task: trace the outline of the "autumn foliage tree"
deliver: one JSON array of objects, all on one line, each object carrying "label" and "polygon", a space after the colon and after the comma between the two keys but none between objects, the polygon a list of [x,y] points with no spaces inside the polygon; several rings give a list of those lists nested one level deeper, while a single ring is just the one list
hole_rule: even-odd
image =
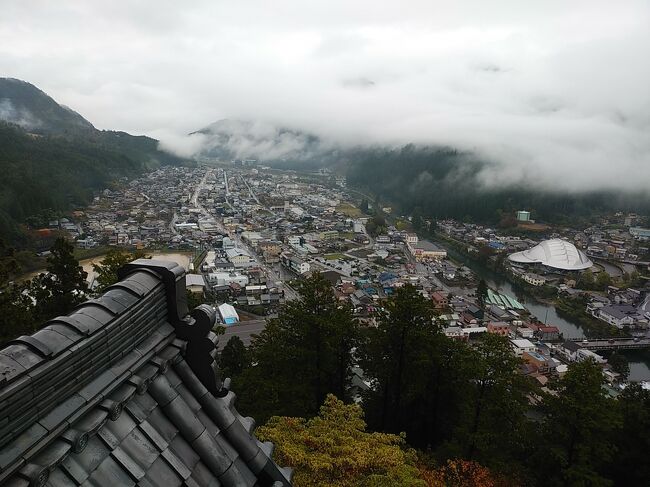
[{"label": "autumn foliage tree", "polygon": [[432,470],[424,468],[421,470],[422,476],[430,487],[515,487],[521,485],[514,480],[494,472],[477,462],[459,459],[450,459],[442,466]]},{"label": "autumn foliage tree", "polygon": [[414,451],[406,448],[403,436],[373,432],[367,432],[361,407],[355,403],[347,405],[332,395],[328,395],[318,416],[308,420],[291,417],[272,417],[265,426],[256,429],[256,436],[263,441],[272,441],[275,445],[275,458],[278,464],[294,468],[293,486],[297,487],[326,486],[356,487],[371,486],[427,486],[417,466],[417,457]]}]

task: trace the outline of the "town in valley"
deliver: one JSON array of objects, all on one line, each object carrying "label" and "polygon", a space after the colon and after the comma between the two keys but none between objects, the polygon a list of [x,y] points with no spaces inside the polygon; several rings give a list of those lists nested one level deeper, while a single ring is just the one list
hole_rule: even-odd
[{"label": "town in valley", "polygon": [[[220,346],[235,334],[247,345],[286,300],[297,299],[297,282],[317,271],[329,281],[340,301],[351,305],[360,322],[373,327],[375,313],[397,288],[411,283],[436,306],[438,323],[448,337],[469,342],[486,332],[509,337],[513,353],[523,359],[522,373],[534,377],[543,387],[550,377],[563,375],[569,363],[589,359],[601,364],[613,395],[631,379],[650,385],[648,362],[634,357],[650,346],[650,281],[647,277],[650,264],[650,223],[634,214],[618,213],[600,217],[599,222],[584,228],[552,227],[536,221],[526,209],[515,212],[507,229],[451,220],[416,220],[410,215],[401,215],[367,195],[346,187],[346,180],[328,170],[301,172],[273,169],[254,160],[238,160],[227,163],[199,163],[198,167],[166,166],[130,180],[124,178],[112,187],[96,194],[91,204],[55,219],[37,232],[46,242],[49,235],[64,233],[79,247],[97,255],[109,248],[137,249],[157,259],[179,255],[188,271],[187,288],[216,307],[225,330]],[[609,356],[633,353],[631,376],[608,363]],[[357,368],[358,382],[364,388],[363,373]],[[92,288],[93,271],[88,276]]]}]

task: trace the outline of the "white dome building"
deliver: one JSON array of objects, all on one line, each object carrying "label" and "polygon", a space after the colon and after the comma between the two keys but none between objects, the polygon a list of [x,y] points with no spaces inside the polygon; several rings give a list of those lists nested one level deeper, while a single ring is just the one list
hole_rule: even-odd
[{"label": "white dome building", "polygon": [[580,251],[571,243],[567,241],[559,239],[550,239],[542,242],[528,250],[512,254],[507,258],[512,262],[524,264],[541,264],[552,268],[571,271],[584,270],[591,267],[593,263],[584,252]]}]

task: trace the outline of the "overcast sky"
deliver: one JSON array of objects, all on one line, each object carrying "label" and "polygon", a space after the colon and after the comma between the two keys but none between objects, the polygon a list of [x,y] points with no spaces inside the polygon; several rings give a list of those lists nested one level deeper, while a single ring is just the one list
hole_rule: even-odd
[{"label": "overcast sky", "polygon": [[650,4],[649,0],[409,1],[216,1],[121,1],[117,2],[0,0],[0,76],[16,77],[33,83],[56,99],[81,113],[99,128],[124,130],[172,141],[223,117],[260,120],[301,128],[341,142],[435,143],[473,150],[502,164],[501,169],[482,175],[488,183],[536,178],[546,186],[644,188],[650,186]]}]

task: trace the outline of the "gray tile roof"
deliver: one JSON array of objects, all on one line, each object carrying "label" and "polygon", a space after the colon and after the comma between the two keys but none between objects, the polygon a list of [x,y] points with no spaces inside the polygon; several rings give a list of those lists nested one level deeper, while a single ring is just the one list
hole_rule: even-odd
[{"label": "gray tile roof", "polygon": [[291,472],[276,465],[271,459],[273,444],[260,442],[253,436],[254,420],[240,416],[234,406],[235,395],[222,384],[214,369],[216,336],[210,331],[214,323],[215,311],[204,305],[188,313],[185,297],[185,273],[177,264],[140,259],[128,265],[120,273],[122,280],[97,299],[85,302],[68,316],[55,318],[34,335],[21,337],[0,351],[0,486],[129,486],[217,486],[290,485]]}]

